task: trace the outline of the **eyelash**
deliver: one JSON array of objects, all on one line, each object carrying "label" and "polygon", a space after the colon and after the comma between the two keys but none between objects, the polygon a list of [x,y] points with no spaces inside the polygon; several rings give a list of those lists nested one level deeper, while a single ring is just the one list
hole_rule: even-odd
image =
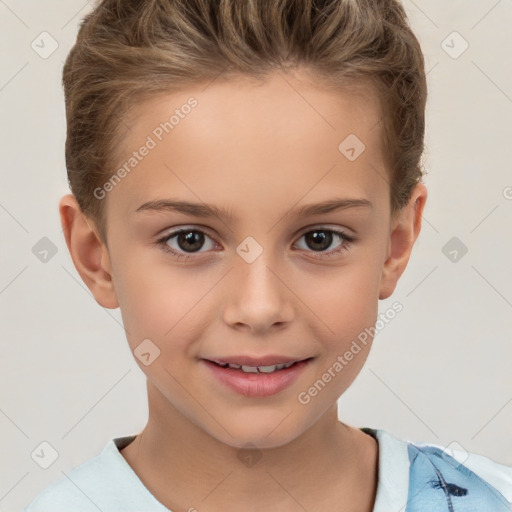
[{"label": "eyelash", "polygon": [[[355,237],[347,234],[343,231],[335,229],[321,228],[310,229],[302,233],[299,239],[308,234],[314,232],[324,232],[337,235],[345,241],[336,249],[326,252],[317,252],[317,254],[321,254],[321,256],[313,256],[314,259],[321,259],[334,257],[346,251],[350,250],[352,242],[357,241]],[[170,254],[177,259],[181,259],[186,261],[196,258],[195,253],[182,253],[170,248],[167,242],[182,233],[189,233],[191,232],[203,234],[213,240],[206,232],[200,229],[192,228],[183,228],[165,235],[156,241],[156,244],[166,253]],[[307,251],[311,253],[315,251]]]}]

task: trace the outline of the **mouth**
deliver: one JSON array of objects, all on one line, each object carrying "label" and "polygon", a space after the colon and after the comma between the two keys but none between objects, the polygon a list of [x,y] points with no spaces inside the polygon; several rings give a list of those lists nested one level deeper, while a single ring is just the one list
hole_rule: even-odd
[{"label": "mouth", "polygon": [[249,364],[243,364],[231,362],[227,362],[220,360],[205,360],[225,369],[237,370],[246,373],[264,373],[268,374],[287,369],[297,365],[297,364],[311,360],[313,357],[308,358],[299,360],[289,360],[283,363],[269,364],[257,364],[257,362],[253,362]]},{"label": "mouth", "polygon": [[238,394],[248,397],[258,398],[269,397],[279,393],[292,385],[309,366],[314,357],[309,358],[289,361],[272,365],[260,365],[250,366],[232,362],[204,359],[201,360],[210,373],[214,380],[224,386]]}]

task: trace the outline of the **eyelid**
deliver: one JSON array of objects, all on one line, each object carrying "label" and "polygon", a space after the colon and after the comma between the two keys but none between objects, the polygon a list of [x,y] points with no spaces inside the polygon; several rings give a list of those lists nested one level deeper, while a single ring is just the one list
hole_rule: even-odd
[{"label": "eyelid", "polygon": [[159,234],[155,236],[158,239],[175,236],[181,232],[195,231],[203,233],[209,237],[217,243],[219,243],[216,239],[215,235],[213,235],[211,230],[207,227],[199,224],[181,225],[174,227],[168,228],[164,230]]},{"label": "eyelid", "polygon": [[346,236],[355,239],[356,235],[352,230],[344,226],[322,223],[315,223],[300,229],[297,236],[302,236],[310,231],[321,230],[338,232],[342,232]]}]

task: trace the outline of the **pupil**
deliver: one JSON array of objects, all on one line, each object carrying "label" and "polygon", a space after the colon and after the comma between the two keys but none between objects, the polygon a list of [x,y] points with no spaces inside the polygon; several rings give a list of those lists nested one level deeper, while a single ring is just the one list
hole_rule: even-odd
[{"label": "pupil", "polygon": [[[193,231],[184,233],[180,233],[178,236],[178,243],[181,249],[186,250],[190,249],[191,253],[196,251],[199,250],[204,242],[204,234]],[[187,249],[186,244],[190,244]]]},{"label": "pupil", "polygon": [[[332,234],[325,231],[313,231],[306,235],[307,242],[312,239],[313,244],[320,244],[321,247],[318,250],[326,249],[331,245],[332,241]],[[308,246],[313,249],[317,249],[315,247],[308,243]]]}]

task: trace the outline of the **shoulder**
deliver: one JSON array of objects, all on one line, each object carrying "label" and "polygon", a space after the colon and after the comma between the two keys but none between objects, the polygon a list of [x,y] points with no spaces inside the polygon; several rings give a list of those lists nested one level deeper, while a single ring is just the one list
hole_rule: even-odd
[{"label": "shoulder", "polygon": [[446,448],[436,444],[413,442],[408,441],[407,446],[408,456],[410,464],[409,475],[409,504],[406,512],[413,512],[417,510],[431,510],[425,508],[427,503],[452,510],[475,510],[501,512],[512,511],[512,466],[498,463],[487,457],[473,453],[466,452],[460,445],[456,445],[456,449]]},{"label": "shoulder", "polygon": [[72,510],[76,512],[84,512],[93,511],[97,512],[97,508],[88,496],[87,489],[94,488],[98,489],[101,488],[96,469],[98,456],[83,463],[58,480],[41,491],[24,510],[24,512],[62,512]]},{"label": "shoulder", "polygon": [[85,500],[85,496],[64,477],[56,482],[47,487],[42,491],[24,508],[24,512],[63,512],[67,510],[73,510],[77,512],[84,512],[93,511],[97,512],[97,508],[90,501],[89,508]]},{"label": "shoulder", "polygon": [[379,445],[379,481],[374,512],[402,511],[407,512],[438,512],[442,510],[461,512],[512,512],[512,466],[496,462],[487,457],[465,451],[462,446],[452,443],[448,447],[398,438],[383,429],[362,428],[362,430],[377,438]]},{"label": "shoulder", "polygon": [[[120,454],[118,448],[134,437],[128,436],[123,438],[110,439],[101,453],[77,466],[64,476],[41,491],[25,508],[23,512],[91,512],[119,510],[133,510],[131,506],[137,506],[142,500],[147,499],[147,491],[141,484],[137,485],[138,481],[135,475]],[[126,507],[126,501],[120,502],[126,498],[133,503]]]},{"label": "shoulder", "polygon": [[[63,477],[42,490],[24,510],[24,512],[61,512],[72,510],[76,512],[85,512],[98,510],[94,503],[94,496],[103,489],[102,482],[106,475],[104,474],[109,470],[105,466],[105,462],[108,462],[108,454],[112,440],[108,442],[102,453],[84,462],[73,469]],[[95,490],[92,496],[90,492],[92,488]]]}]

